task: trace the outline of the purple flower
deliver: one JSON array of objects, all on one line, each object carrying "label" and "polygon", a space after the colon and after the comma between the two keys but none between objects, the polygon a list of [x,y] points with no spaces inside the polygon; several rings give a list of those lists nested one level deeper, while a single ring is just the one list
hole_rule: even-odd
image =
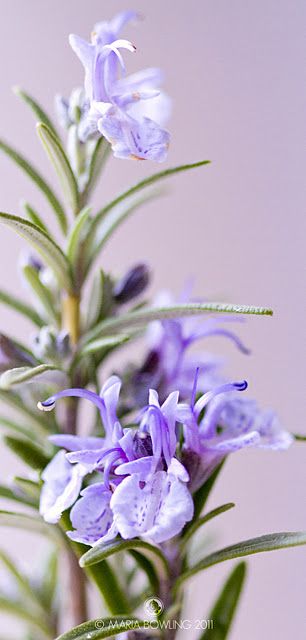
[{"label": "purple flower", "polygon": [[47,523],[56,523],[61,517],[63,512],[71,506],[76,500],[80,492],[83,479],[86,473],[86,469],[79,465],[72,466],[66,459],[65,451],[61,450],[55,456],[42,473],[42,479],[44,482],[41,492],[40,501],[40,513]]},{"label": "purple flower", "polygon": [[72,48],[84,66],[85,72],[85,92],[91,108],[79,134],[84,141],[88,136],[99,132],[111,143],[115,156],[121,158],[149,159],[160,162],[165,159],[169,143],[169,133],[161,128],[163,117],[169,113],[168,99],[162,95],[158,87],[161,82],[161,72],[157,69],[149,69],[126,77],[124,64],[121,52],[124,49],[131,52],[135,51],[135,47],[127,40],[118,39],[120,29],[135,14],[128,12],[119,16],[110,23],[98,23],[92,35],[92,42],[88,43],[78,36],[72,34],[69,39]]},{"label": "purple flower", "polygon": [[114,522],[122,538],[126,539],[135,537],[139,537],[157,544],[166,541],[178,534],[187,522],[191,520],[193,515],[193,501],[187,486],[174,476],[164,471],[157,471],[144,482],[139,474],[134,474],[126,478],[116,489],[110,502],[114,518]]},{"label": "purple flower", "polygon": [[[199,488],[225,456],[245,447],[256,447],[277,450],[287,449],[293,441],[292,436],[282,428],[274,412],[260,410],[256,402],[247,398],[238,397],[237,391],[244,391],[247,386],[247,382],[241,383],[226,383],[206,393],[190,406],[181,405],[181,420],[184,425],[184,449],[182,459],[190,474],[192,491]],[[200,416],[204,410],[204,416]]]},{"label": "purple flower", "polygon": [[[207,352],[199,353],[198,349],[196,353],[190,353],[191,347],[202,339],[213,337],[223,337],[230,341],[244,354],[249,354],[248,350],[236,334],[226,326],[229,321],[234,322],[233,318],[226,317],[207,317],[203,319],[188,317],[170,320],[152,322],[149,326],[147,333],[148,353],[141,367],[130,374],[128,379],[130,396],[126,402],[144,404],[149,387],[158,389],[161,398],[164,399],[172,391],[179,389],[181,399],[189,400],[191,395],[195,373],[199,368],[198,389],[202,393],[224,382],[220,373],[221,359]],[[159,296],[156,301],[157,306],[170,306],[176,303],[170,295],[165,293]],[[187,301],[185,297],[182,301]]]},{"label": "purple flower", "polygon": [[[176,456],[177,440],[176,426],[179,414],[178,393],[174,391],[160,406],[157,392],[150,390],[149,403],[141,413],[138,429],[123,428],[118,420],[116,412],[121,382],[116,376],[112,376],[103,387],[100,396],[90,391],[79,389],[67,389],[39,404],[45,410],[51,410],[59,398],[74,396],[90,399],[99,409],[105,430],[105,438],[85,438],[63,434],[51,436],[51,441],[70,452],[60,451],[44,472],[44,485],[42,493],[41,514],[49,521],[56,522],[64,509],[69,508],[76,500],[80,492],[83,477],[95,471],[103,475],[103,481],[89,486],[81,492],[81,497],[71,509],[71,522],[75,529],[68,535],[74,540],[88,544],[111,540],[119,534],[124,538],[140,536],[158,543],[178,533],[193,514],[193,503],[187,484],[189,477],[185,468]],[[124,496],[129,509],[121,509]]]}]

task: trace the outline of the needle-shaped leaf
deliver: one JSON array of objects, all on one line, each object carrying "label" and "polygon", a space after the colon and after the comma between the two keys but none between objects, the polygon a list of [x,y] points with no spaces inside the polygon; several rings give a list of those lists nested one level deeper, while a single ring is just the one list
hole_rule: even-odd
[{"label": "needle-shaped leaf", "polygon": [[272,310],[267,308],[234,304],[207,302],[209,303],[188,303],[165,307],[149,308],[127,313],[112,319],[108,319],[100,323],[85,336],[86,343],[95,339],[134,327],[143,326],[154,320],[164,320],[189,316],[193,316],[211,313],[243,314],[256,315],[272,315]]},{"label": "needle-shaped leaf", "polygon": [[87,222],[91,210],[89,207],[85,207],[85,208],[81,210],[76,219],[71,229],[67,242],[67,250],[66,252],[72,266],[75,266],[79,252],[80,246],[83,240],[83,232]]},{"label": "needle-shaped leaf", "polygon": [[70,271],[69,262],[60,248],[51,238],[38,227],[29,221],[20,217],[0,212],[0,222],[12,229],[31,244],[51,268],[59,281],[59,284],[69,291],[73,291],[73,283]]},{"label": "needle-shaped leaf", "polygon": [[11,432],[21,434],[26,437],[30,439],[34,438],[43,443],[49,433],[47,429],[42,426],[38,428],[38,424],[25,425],[23,421],[21,421],[22,423],[7,418],[1,415],[0,418],[0,429],[2,429],[6,432]]},{"label": "needle-shaped leaf", "polygon": [[297,441],[306,441],[306,435],[298,434],[293,434],[294,439]]},{"label": "needle-shaped leaf", "polygon": [[16,311],[28,319],[33,323],[39,327],[43,327],[44,321],[40,317],[37,312],[24,302],[20,300],[14,296],[12,294],[2,290],[0,290],[0,304],[4,304],[8,306]]},{"label": "needle-shaped leaf", "polygon": [[120,225],[141,206],[148,203],[150,201],[155,199],[161,195],[161,191],[152,190],[147,194],[138,198],[130,198],[126,201],[124,201],[108,212],[108,214],[103,217],[99,226],[94,224],[94,240],[93,247],[90,252],[90,265],[93,262],[108,240]]},{"label": "needle-shaped leaf", "polygon": [[96,227],[109,211],[119,204],[127,198],[144,189],[166,178],[181,172],[187,171],[191,169],[210,164],[211,161],[205,160],[194,163],[177,166],[154,174],[146,178],[122,193],[98,212],[93,221],[93,226]]},{"label": "needle-shaped leaf", "polygon": [[6,371],[0,375],[0,388],[4,390],[8,390],[17,385],[32,381],[34,377],[35,378],[39,377],[39,381],[41,381],[41,376],[50,371],[58,371],[58,368],[53,365],[49,364],[42,364],[35,367],[19,367],[11,369]]},{"label": "needle-shaped leaf", "polygon": [[50,233],[47,227],[38,213],[28,202],[24,201],[22,201],[22,206],[27,216],[31,222],[41,229],[48,235],[50,235]]},{"label": "needle-shaped leaf", "polygon": [[41,470],[46,467],[50,460],[50,456],[47,456],[43,448],[28,440],[23,439],[9,436],[5,436],[4,439],[6,446],[24,462],[29,466],[36,470]]},{"label": "needle-shaped leaf", "polygon": [[31,609],[43,620],[45,619],[45,623],[47,626],[47,617],[43,608],[40,602],[27,577],[23,575],[17,566],[13,561],[7,554],[0,550],[0,561],[6,568],[8,572],[12,575],[16,582],[18,586],[20,591],[26,599]]},{"label": "needle-shaped leaf", "polygon": [[23,513],[12,512],[10,511],[0,510],[0,526],[16,528],[22,531],[26,530],[38,534],[45,535],[58,544],[63,544],[63,537],[58,527],[47,525],[38,515],[34,516]]},{"label": "needle-shaped leaf", "polygon": [[192,525],[189,527],[185,534],[182,538],[181,543],[182,547],[185,547],[190,538],[198,531],[198,529],[211,520],[221,514],[235,507],[235,503],[226,503],[212,510],[206,514],[204,516],[193,521]]},{"label": "needle-shaped leaf", "polygon": [[40,304],[44,309],[46,315],[47,321],[55,323],[55,326],[59,326],[60,319],[57,311],[55,307],[54,301],[50,290],[42,283],[38,272],[32,265],[28,264],[23,267],[23,273],[26,280],[35,294]]},{"label": "needle-shaped leaf", "polygon": [[213,626],[210,628],[208,627],[201,636],[199,640],[226,640],[230,631],[231,626],[239,601],[244,584],[246,575],[246,563],[241,561],[230,574],[224,585],[220,594],[216,602],[208,616],[208,620],[213,621]]},{"label": "needle-shaped leaf", "polygon": [[192,527],[196,526],[196,524],[202,511],[203,511],[207,501],[218,477],[223,467],[225,460],[223,460],[216,468],[206,481],[195,493],[193,497],[194,505],[194,512],[193,519],[188,523],[186,525],[183,532],[184,536]]},{"label": "needle-shaped leaf", "polygon": [[203,570],[225,561],[237,558],[244,557],[258,553],[298,546],[306,544],[306,532],[302,531],[300,532],[284,532],[269,534],[254,538],[226,547],[207,556],[181,574],[176,583],[174,590],[176,592],[186,580]]},{"label": "needle-shaped leaf", "polygon": [[0,594],[0,610],[17,618],[27,623],[32,627],[34,627],[35,631],[39,630],[43,638],[50,638],[51,631],[49,627],[44,620],[43,620],[37,615],[37,611],[31,611],[27,605],[23,602],[9,600],[6,596]]},{"label": "needle-shaped leaf", "polygon": [[34,509],[35,505],[34,500],[30,499],[24,494],[19,490],[19,492],[14,491],[12,488],[5,485],[0,485],[0,498],[2,499],[6,499],[10,501],[18,502],[20,504],[24,505],[29,506]]},{"label": "needle-shaped leaf", "polygon": [[13,89],[14,93],[24,101],[30,108],[33,112],[37,119],[37,121],[41,122],[47,125],[49,129],[53,132],[54,135],[58,137],[58,134],[54,125],[51,120],[49,116],[38,102],[31,95],[26,92],[19,86],[15,86]]},{"label": "needle-shaped leaf", "polygon": [[0,149],[10,157],[31,179],[44,195],[53,209],[56,215],[61,228],[65,234],[67,230],[67,221],[64,209],[49,185],[33,165],[12,147],[0,139]]},{"label": "needle-shaped leaf", "polygon": [[[138,551],[131,549],[129,552],[136,562],[138,566],[143,570],[147,577],[153,593],[158,593],[160,588],[160,582],[158,574],[153,562],[152,562],[144,555]],[[136,571],[137,573],[137,569],[135,567]]]},{"label": "needle-shaped leaf", "polygon": [[155,567],[157,567],[159,576],[166,577],[169,571],[167,561],[160,549],[144,541],[136,539],[130,540],[120,540],[105,544],[97,545],[85,553],[80,559],[80,566],[87,567],[94,565],[120,552],[130,550],[138,550],[151,561],[154,562]]},{"label": "needle-shaped leaf", "polygon": [[83,202],[88,201],[88,197],[92,192],[96,183],[96,182],[99,177],[105,163],[110,154],[111,150],[111,146],[105,138],[100,137],[95,144],[90,163],[88,171],[88,176],[86,184],[84,189],[81,195]]},{"label": "needle-shaped leaf", "polygon": [[40,494],[41,488],[39,482],[18,476],[13,477],[13,485],[16,491],[19,491],[19,495],[20,494],[27,497],[30,502],[36,506],[40,505],[39,504]]},{"label": "needle-shaped leaf", "polygon": [[45,123],[41,122],[36,125],[38,134],[47,154],[53,165],[57,174],[64,194],[72,210],[75,214],[78,213],[79,207],[79,199],[78,186],[73,172],[66,154],[59,139]]},{"label": "needle-shaped leaf", "polygon": [[129,335],[121,334],[120,335],[108,336],[104,337],[88,343],[83,350],[81,350],[79,355],[81,356],[89,354],[93,354],[99,352],[108,351],[125,343],[129,341],[130,337]]},{"label": "needle-shaped leaf", "polygon": [[46,560],[44,568],[41,582],[39,586],[39,593],[41,598],[44,605],[48,610],[52,610],[52,608],[58,585],[58,567],[59,563],[58,554],[56,550],[52,550]]},{"label": "needle-shaped leaf", "polygon": [[58,637],[57,640],[99,640],[117,635],[126,632],[144,628],[149,624],[145,621],[141,621],[136,618],[123,616],[118,615],[118,616],[111,618],[104,618],[92,620],[82,624],[74,628]]},{"label": "needle-shaped leaf", "polygon": [[102,270],[98,270],[95,274],[93,280],[90,291],[87,307],[87,311],[85,323],[86,328],[89,329],[97,323],[101,317],[102,310],[104,301],[105,285],[105,275]]}]

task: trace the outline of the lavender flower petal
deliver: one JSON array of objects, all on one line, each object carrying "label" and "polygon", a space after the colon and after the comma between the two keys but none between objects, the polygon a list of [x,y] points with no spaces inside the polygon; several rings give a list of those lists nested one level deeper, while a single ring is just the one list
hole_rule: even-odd
[{"label": "lavender flower petal", "polygon": [[[76,503],[72,509],[70,515],[71,522],[75,530],[67,533],[70,539],[83,544],[92,545],[97,542],[100,542],[109,531],[113,523],[113,517],[110,505],[111,492],[101,483],[96,483],[88,487],[81,492],[82,497]],[[116,533],[113,529],[114,537]]]},{"label": "lavender flower petal", "polygon": [[45,469],[42,474],[42,479],[44,482],[41,492],[40,505],[40,513],[46,522],[51,523],[55,523],[59,521],[63,512],[71,506],[76,500],[80,492],[83,479],[87,471],[80,465],[72,466],[66,459],[65,451],[59,451]]},{"label": "lavender flower petal", "polygon": [[144,483],[139,475],[135,474],[122,481],[115,491],[111,499],[111,506],[114,516],[114,521],[121,536],[125,539],[136,537],[140,537],[158,544],[167,540],[178,534],[193,515],[193,502],[190,494],[185,484],[163,471],[159,471]]}]

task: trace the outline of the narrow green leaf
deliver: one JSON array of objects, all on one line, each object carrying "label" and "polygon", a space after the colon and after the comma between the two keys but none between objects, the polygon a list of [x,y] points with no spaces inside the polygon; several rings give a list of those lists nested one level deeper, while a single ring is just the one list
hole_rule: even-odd
[{"label": "narrow green leaf", "polygon": [[44,567],[44,570],[41,583],[39,589],[39,593],[42,601],[48,610],[52,610],[52,608],[58,584],[58,554],[56,550],[52,550],[48,557]]},{"label": "narrow green leaf", "polygon": [[130,202],[131,198],[128,201],[128,203],[124,202],[108,212],[108,214],[103,217],[99,226],[94,226],[94,244],[93,248],[90,252],[90,263],[91,265],[108,240],[122,223],[140,207],[161,195],[161,191],[154,190],[140,198],[134,199]]},{"label": "narrow green leaf", "polygon": [[42,364],[35,367],[19,367],[10,369],[6,371],[0,375],[0,388],[4,390],[9,390],[14,386],[28,382],[30,382],[32,379],[42,375],[49,371],[58,371],[58,368],[56,366],[49,364]]},{"label": "narrow green leaf", "polygon": [[129,335],[119,334],[121,335],[108,336],[98,339],[87,344],[80,353],[79,356],[96,353],[102,351],[108,351],[108,350],[121,345],[125,343],[130,339]]},{"label": "narrow green leaf", "polygon": [[17,502],[21,504],[29,506],[33,508],[35,506],[33,500],[29,500],[28,497],[19,491],[19,493],[16,493],[13,489],[9,487],[4,485],[0,485],[0,498],[5,499],[12,501]]},{"label": "narrow green leaf", "polygon": [[52,121],[48,115],[37,101],[20,87],[16,85],[13,89],[14,93],[24,101],[31,109],[39,122],[46,124],[51,131],[52,131],[54,135],[58,137],[58,134],[54,125]]},{"label": "narrow green leaf", "polygon": [[0,303],[5,304],[19,313],[28,319],[32,322],[39,327],[41,327],[44,325],[44,321],[40,317],[35,310],[24,302],[15,297],[10,293],[0,290]]},{"label": "narrow green leaf", "polygon": [[43,449],[34,443],[27,440],[15,437],[9,436],[4,436],[4,441],[7,447],[14,453],[24,462],[28,465],[36,470],[41,470],[45,468],[50,461],[50,457],[46,455]]},{"label": "narrow green leaf", "polygon": [[47,627],[48,625],[44,610],[41,605],[34,590],[33,590],[29,581],[27,577],[22,574],[16,565],[8,555],[2,551],[0,551],[0,560],[4,565],[9,573],[13,576],[18,586],[20,591],[24,594],[25,598],[29,600],[29,605],[35,614],[41,618],[41,620]]},{"label": "narrow green leaf", "polygon": [[2,428],[6,431],[21,434],[26,437],[32,440],[34,436],[38,437],[44,441],[46,437],[49,433],[47,429],[37,425],[33,426],[24,426],[23,422],[20,424],[16,422],[1,415],[0,418],[0,428]]},{"label": "narrow green leaf", "polygon": [[35,268],[28,264],[23,267],[23,273],[26,280],[37,297],[38,301],[42,305],[44,309],[46,314],[47,320],[53,322],[57,326],[59,326],[60,318],[58,313],[55,307],[54,300],[50,291],[42,282],[40,278],[39,274]]},{"label": "narrow green leaf", "polygon": [[28,607],[22,602],[18,602],[10,600],[4,596],[0,596],[0,610],[17,618],[26,622],[42,633],[44,637],[50,638],[50,630],[47,624],[37,616],[37,612],[30,611]]},{"label": "narrow green leaf", "polygon": [[32,165],[20,154],[12,147],[0,139],[0,149],[10,157],[31,179],[43,193],[56,214],[60,227],[65,234],[67,230],[67,219],[63,208],[61,204],[46,181]]},{"label": "narrow green leaf", "polygon": [[101,337],[104,335],[109,335],[118,331],[126,330],[127,328],[145,325],[154,320],[163,320],[188,316],[194,316],[209,313],[224,313],[243,314],[266,315],[272,315],[272,310],[261,307],[239,305],[223,303],[212,303],[189,303],[166,307],[160,307],[145,309],[124,314],[116,318],[106,320],[100,323],[86,335],[86,343],[90,341]]},{"label": "narrow green leaf", "polygon": [[212,510],[202,517],[197,519],[193,520],[192,525],[188,529],[182,539],[181,542],[182,547],[185,547],[190,538],[198,531],[198,529],[211,520],[221,514],[235,507],[235,503],[226,503],[217,508]]},{"label": "narrow green leaf", "polygon": [[47,227],[40,216],[37,212],[28,202],[24,201],[22,201],[22,206],[27,216],[31,222],[42,230],[48,235],[50,235],[50,233]]},{"label": "narrow green leaf", "polygon": [[58,637],[57,640],[98,640],[114,636],[121,633],[143,628],[148,626],[148,622],[139,620],[137,618],[122,616],[118,616],[111,618],[104,618],[92,620],[82,624],[74,628]]},{"label": "narrow green leaf", "polygon": [[41,488],[39,482],[18,476],[15,476],[13,479],[14,487],[16,487],[16,490],[24,496],[27,496],[28,500],[34,505],[37,506],[39,505],[40,495]]},{"label": "narrow green leaf", "polygon": [[78,186],[73,172],[66,154],[57,135],[55,135],[45,123],[41,122],[36,125],[37,131],[46,152],[54,167],[57,174],[64,194],[72,210],[75,214],[78,213],[79,207],[79,199]]},{"label": "narrow green leaf", "polygon": [[105,544],[97,545],[85,553],[80,559],[80,567],[88,567],[96,564],[106,559],[119,552],[130,550],[138,550],[151,561],[158,570],[158,574],[164,578],[168,576],[169,570],[167,560],[159,548],[152,545],[144,541],[136,539],[130,540],[120,540]]},{"label": "narrow green leaf", "polygon": [[160,588],[160,583],[158,575],[153,563],[144,555],[138,551],[131,549],[129,552],[136,562],[139,567],[144,571],[147,577],[153,593],[158,593]]},{"label": "narrow green leaf", "polygon": [[71,229],[67,242],[67,249],[66,253],[69,260],[73,267],[75,266],[77,259],[80,246],[83,239],[82,234],[85,226],[89,217],[90,211],[91,211],[90,207],[86,207],[81,210],[76,219]]},{"label": "narrow green leaf", "polygon": [[194,505],[194,512],[193,519],[188,523],[186,525],[183,533],[186,534],[195,524],[200,516],[201,513],[204,509],[211,492],[220,473],[223,467],[225,460],[223,460],[216,468],[206,481],[195,493],[193,497]]},{"label": "narrow green leaf", "polygon": [[230,574],[224,585],[222,590],[207,619],[213,621],[213,628],[207,628],[201,636],[199,640],[226,640],[230,631],[230,628],[236,611],[244,584],[246,575],[246,563],[241,561]]},{"label": "narrow green leaf", "polygon": [[111,147],[107,140],[103,137],[100,137],[95,144],[95,146],[91,158],[90,165],[88,171],[88,178],[85,187],[81,195],[84,203],[88,201],[88,198],[92,192],[95,186],[96,182],[99,177],[104,165],[109,157],[111,151]]},{"label": "narrow green leaf", "polygon": [[45,535],[58,544],[63,542],[63,538],[58,527],[48,525],[38,516],[34,516],[23,513],[12,512],[10,511],[0,510],[0,526],[7,527],[11,527],[19,529],[22,531],[26,530],[35,533]]},{"label": "narrow green leaf", "polygon": [[175,593],[179,589],[184,582],[191,577],[201,571],[222,562],[233,559],[247,556],[258,553],[298,546],[306,544],[306,532],[284,532],[269,534],[254,538],[226,547],[207,556],[183,573],[178,579],[175,586]]},{"label": "narrow green leaf", "polygon": [[58,245],[46,234],[38,227],[27,220],[20,217],[11,215],[6,213],[0,212],[0,222],[11,228],[30,243],[44,259],[54,272],[57,277],[59,284],[69,291],[73,291],[73,284],[71,276],[69,262]]},{"label": "narrow green leaf", "polygon": [[178,166],[156,173],[141,181],[118,196],[97,213],[93,222],[93,226],[96,227],[108,212],[127,198],[159,181],[178,173],[202,166],[210,164],[210,161],[206,160],[194,163]]},{"label": "narrow green leaf", "polygon": [[293,434],[294,439],[297,441],[306,441],[306,435],[298,434]]},{"label": "narrow green leaf", "polygon": [[86,318],[85,325],[88,330],[98,322],[101,317],[104,295],[104,288],[105,276],[103,270],[98,270],[95,274],[93,280],[91,288],[87,305],[87,313]]}]

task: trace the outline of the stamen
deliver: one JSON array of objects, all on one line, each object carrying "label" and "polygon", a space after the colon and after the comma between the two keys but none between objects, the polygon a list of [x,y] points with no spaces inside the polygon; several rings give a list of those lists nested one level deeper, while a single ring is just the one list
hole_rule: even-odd
[{"label": "stamen", "polygon": [[46,412],[51,411],[54,409],[56,403],[54,399],[52,397],[47,400],[43,402],[38,402],[37,404],[37,408],[42,411]]}]

